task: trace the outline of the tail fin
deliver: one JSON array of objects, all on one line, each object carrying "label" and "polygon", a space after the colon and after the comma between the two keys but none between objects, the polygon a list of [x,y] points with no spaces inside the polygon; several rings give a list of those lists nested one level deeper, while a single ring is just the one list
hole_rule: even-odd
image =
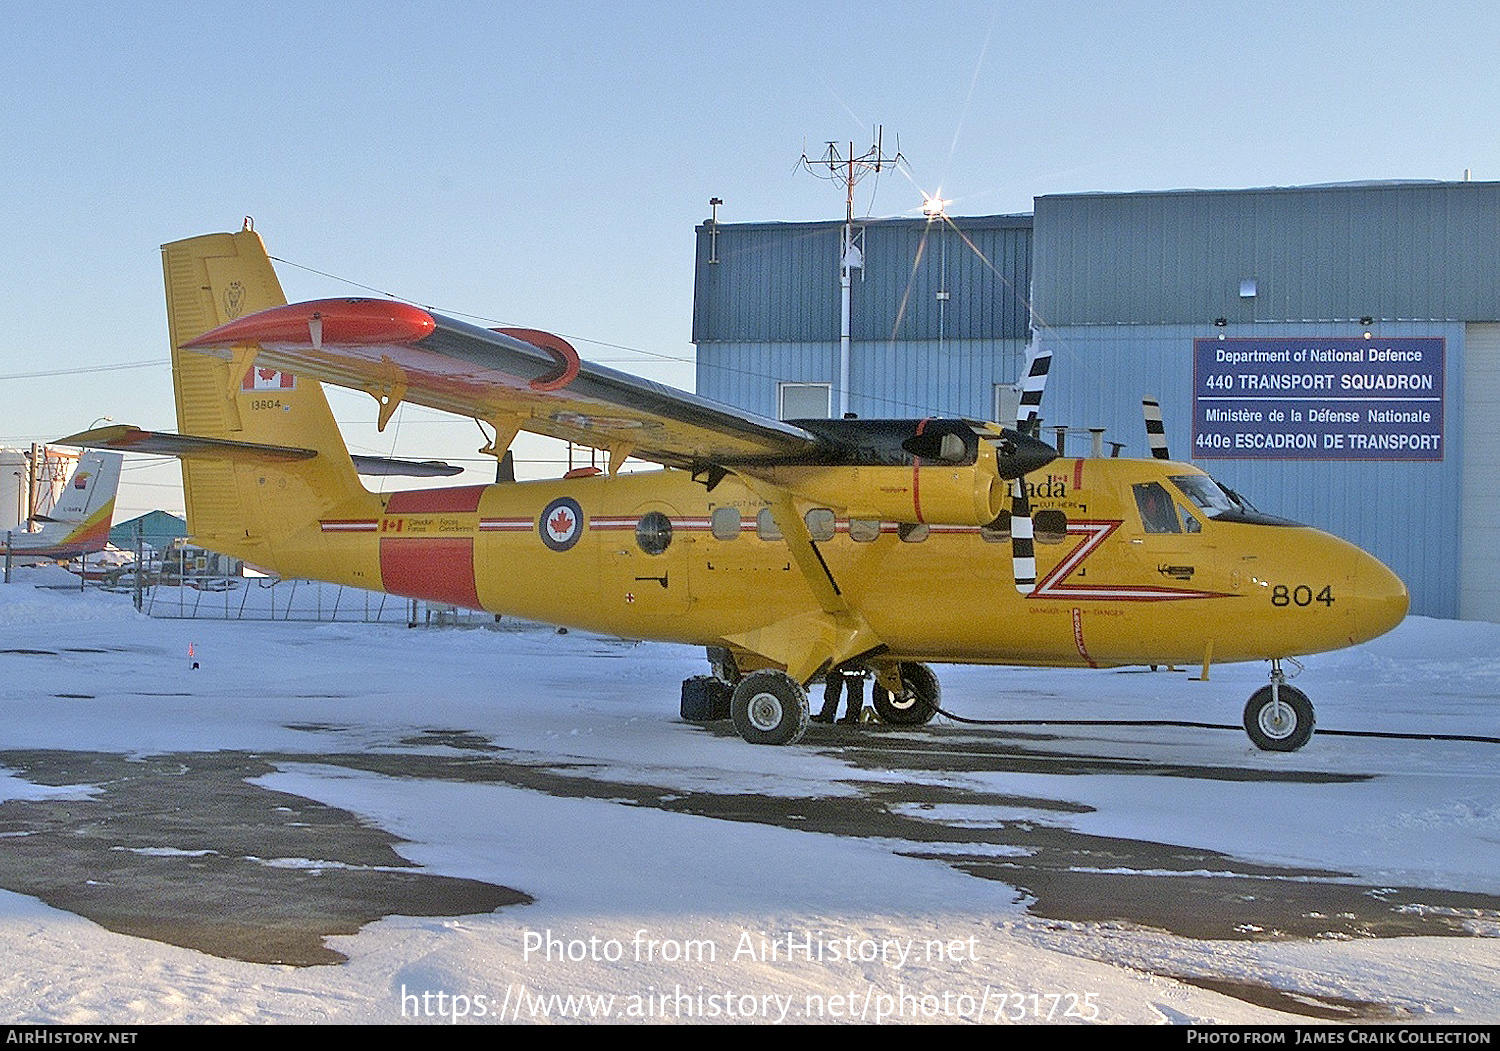
[{"label": "tail fin", "polygon": [[13,550],[32,555],[61,558],[101,550],[106,546],[114,512],[123,456],[119,454],[90,451],[82,454],[64,493],[58,500],[41,529],[34,533],[16,534],[13,538]]},{"label": "tail fin", "polygon": [[201,545],[266,566],[280,566],[314,555],[319,519],[341,508],[363,505],[374,498],[363,489],[319,382],[256,366],[253,349],[237,349],[222,356],[181,350],[182,344],[235,318],[287,303],[262,241],[248,225],[238,233],[208,235],[166,244],[162,251],[179,432],[184,435],[258,445],[289,446],[318,451],[316,457],[296,462],[257,462],[234,458],[190,457],[182,461],[189,532]]},{"label": "tail fin", "polygon": [[105,513],[107,522],[112,516],[120,478],[123,457],[119,454],[89,452],[82,454],[62,496],[57,500],[49,517],[56,523],[77,526]]}]

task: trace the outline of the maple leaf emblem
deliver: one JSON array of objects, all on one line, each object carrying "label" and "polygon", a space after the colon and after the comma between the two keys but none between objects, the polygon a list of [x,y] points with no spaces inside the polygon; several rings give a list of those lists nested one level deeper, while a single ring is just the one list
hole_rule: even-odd
[{"label": "maple leaf emblem", "polygon": [[549,520],[548,525],[554,536],[565,537],[570,533],[573,527],[573,519],[566,508],[559,508]]}]

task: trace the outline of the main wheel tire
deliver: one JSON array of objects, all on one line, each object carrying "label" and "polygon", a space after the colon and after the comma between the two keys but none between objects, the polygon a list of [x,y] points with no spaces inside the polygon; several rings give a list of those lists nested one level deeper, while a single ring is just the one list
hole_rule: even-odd
[{"label": "main wheel tire", "polygon": [[898,665],[903,684],[902,694],[893,695],[877,680],[872,691],[872,703],[881,722],[890,725],[921,725],[931,721],[940,705],[940,686],[934,673],[924,664],[907,662]]},{"label": "main wheel tire", "polygon": [[755,744],[780,745],[793,743],[802,737],[808,727],[810,715],[806,689],[783,672],[772,670],[760,670],[744,676],[734,689],[731,705],[731,716],[736,729],[746,741]]},{"label": "main wheel tire", "polygon": [[1282,685],[1273,690],[1273,686],[1267,685],[1256,691],[1251,697],[1244,710],[1243,725],[1252,742],[1261,750],[1285,752],[1296,751],[1305,745],[1313,734],[1315,725],[1314,709],[1306,695],[1294,687]]}]

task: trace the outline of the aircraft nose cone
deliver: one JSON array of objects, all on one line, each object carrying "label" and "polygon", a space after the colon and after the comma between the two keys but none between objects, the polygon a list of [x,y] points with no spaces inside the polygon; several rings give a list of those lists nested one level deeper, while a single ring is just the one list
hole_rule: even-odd
[{"label": "aircraft nose cone", "polygon": [[1354,620],[1355,642],[1364,642],[1378,637],[1393,629],[1403,620],[1409,610],[1409,593],[1404,583],[1395,573],[1374,557],[1364,554],[1355,574],[1357,604]]}]

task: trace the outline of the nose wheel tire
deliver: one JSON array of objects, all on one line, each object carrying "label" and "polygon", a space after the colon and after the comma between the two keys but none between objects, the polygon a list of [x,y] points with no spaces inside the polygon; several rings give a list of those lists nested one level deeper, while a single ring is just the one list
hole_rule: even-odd
[{"label": "nose wheel tire", "polygon": [[1266,685],[1252,695],[1244,710],[1243,724],[1253,743],[1261,750],[1287,752],[1296,751],[1305,745],[1313,734],[1315,722],[1313,706],[1305,694],[1294,687],[1282,684],[1274,690],[1271,685]]},{"label": "nose wheel tire", "polygon": [[803,737],[810,720],[807,692],[802,685],[781,671],[763,670],[745,675],[734,689],[731,704],[731,716],[736,729],[745,741],[755,744],[779,745],[792,743]]},{"label": "nose wheel tire", "polygon": [[899,665],[903,688],[899,695],[893,694],[877,681],[872,691],[872,703],[881,722],[890,725],[920,725],[928,723],[932,719],[940,705],[940,686],[934,673],[924,664],[907,662]]}]

